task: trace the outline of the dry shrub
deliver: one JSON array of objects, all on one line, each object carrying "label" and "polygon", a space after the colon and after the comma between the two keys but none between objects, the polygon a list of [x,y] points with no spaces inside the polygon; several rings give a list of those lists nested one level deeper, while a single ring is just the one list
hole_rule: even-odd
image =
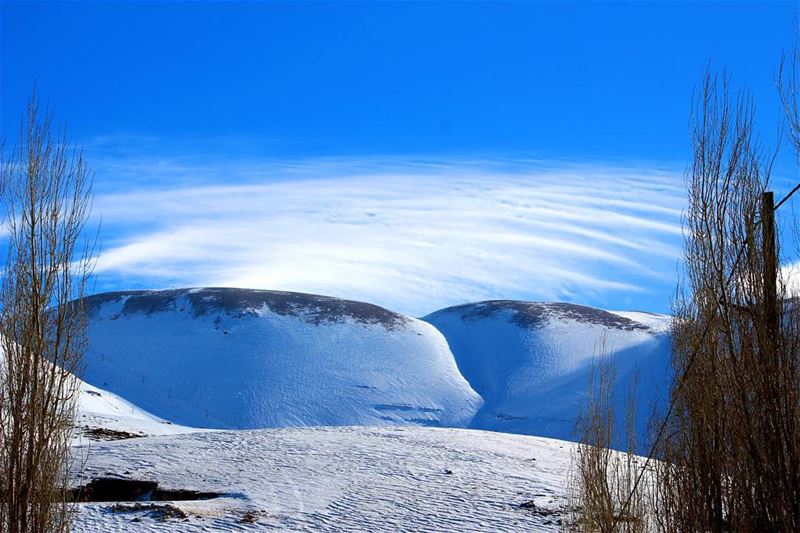
[{"label": "dry shrub", "polygon": [[[576,429],[579,441],[573,452],[568,494],[569,502],[569,514],[566,524],[566,531],[601,532],[606,533],[617,532],[636,533],[647,530],[647,517],[645,511],[644,487],[633,489],[642,465],[642,460],[635,455],[637,444],[635,425],[635,395],[638,379],[635,372],[630,385],[623,429],[624,440],[620,442],[616,438],[618,431],[612,394],[618,368],[612,355],[606,354],[606,340],[604,336],[600,341],[598,350],[590,368],[587,398],[577,418]],[[617,451],[621,447],[625,451]]]}]

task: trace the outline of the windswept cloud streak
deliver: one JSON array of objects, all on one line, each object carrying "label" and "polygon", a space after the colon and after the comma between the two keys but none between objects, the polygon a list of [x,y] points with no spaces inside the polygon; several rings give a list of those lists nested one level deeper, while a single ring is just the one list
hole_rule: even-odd
[{"label": "windswept cloud streak", "polygon": [[[94,206],[103,219],[103,251],[96,266],[100,289],[187,286],[232,286],[313,292],[373,302],[411,315],[422,315],[445,306],[488,298],[566,300],[606,307],[666,311],[681,243],[679,218],[683,203],[680,174],[597,164],[546,165],[536,162],[500,164],[496,161],[414,162],[336,159],[270,167],[250,161],[196,169],[204,178],[192,186],[192,165],[161,162],[155,167],[134,169],[146,185],[123,191],[103,186]],[[132,172],[130,162],[98,170],[99,180],[114,170]]]}]

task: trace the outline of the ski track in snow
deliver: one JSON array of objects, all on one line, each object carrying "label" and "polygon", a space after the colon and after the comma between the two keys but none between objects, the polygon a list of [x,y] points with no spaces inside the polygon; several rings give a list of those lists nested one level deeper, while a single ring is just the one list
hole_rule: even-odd
[{"label": "ski track in snow", "polygon": [[[564,487],[572,444],[543,438],[458,429],[410,427],[323,427],[242,431],[221,431],[143,438],[95,445],[76,481],[113,473],[131,472],[131,477],[158,481],[161,487],[221,491],[231,496],[212,500],[175,503],[189,518],[157,520],[143,511],[128,513],[111,512],[112,503],[79,504],[75,532],[118,531],[176,532],[257,530],[316,531],[440,531],[509,532],[558,530],[556,522],[565,503]],[[532,500],[539,507],[557,513],[543,517],[519,505]],[[257,523],[241,522],[247,512],[259,513]]]}]

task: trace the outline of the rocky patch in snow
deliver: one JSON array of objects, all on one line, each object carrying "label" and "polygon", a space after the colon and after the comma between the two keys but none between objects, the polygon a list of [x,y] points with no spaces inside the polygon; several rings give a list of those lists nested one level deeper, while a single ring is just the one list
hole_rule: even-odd
[{"label": "rocky patch in snow", "polygon": [[231,288],[201,288],[153,291],[126,291],[105,293],[85,298],[88,315],[94,319],[104,318],[103,310],[110,304],[118,303],[118,311],[107,317],[113,319],[132,314],[152,315],[169,311],[178,312],[189,312],[196,316],[224,313],[230,316],[239,317],[250,314],[257,314],[264,309],[281,316],[296,317],[315,325],[340,323],[349,320],[365,324],[379,324],[390,330],[403,326],[408,318],[372,304],[324,296],[290,292]]},{"label": "rocky patch in snow", "polygon": [[580,323],[603,326],[609,328],[631,331],[638,330],[645,331],[649,329],[647,325],[604,310],[575,304],[557,302],[553,303],[515,301],[511,300],[492,300],[451,307],[439,311],[434,314],[445,314],[449,313],[458,314],[462,320],[474,322],[486,319],[505,318],[518,326],[525,328],[532,328],[543,327],[551,321],[564,320],[570,320]]}]

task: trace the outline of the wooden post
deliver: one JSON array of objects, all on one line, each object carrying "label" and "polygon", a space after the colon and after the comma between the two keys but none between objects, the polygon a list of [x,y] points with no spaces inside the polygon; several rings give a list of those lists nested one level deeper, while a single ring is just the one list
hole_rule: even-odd
[{"label": "wooden post", "polygon": [[773,192],[763,192],[761,199],[761,221],[763,241],[762,245],[764,277],[764,299],[765,323],[767,336],[766,345],[770,353],[765,354],[771,361],[775,356],[780,316],[778,316],[779,311],[777,289],[777,278],[778,262],[776,248],[775,222],[774,211],[774,197]]}]

